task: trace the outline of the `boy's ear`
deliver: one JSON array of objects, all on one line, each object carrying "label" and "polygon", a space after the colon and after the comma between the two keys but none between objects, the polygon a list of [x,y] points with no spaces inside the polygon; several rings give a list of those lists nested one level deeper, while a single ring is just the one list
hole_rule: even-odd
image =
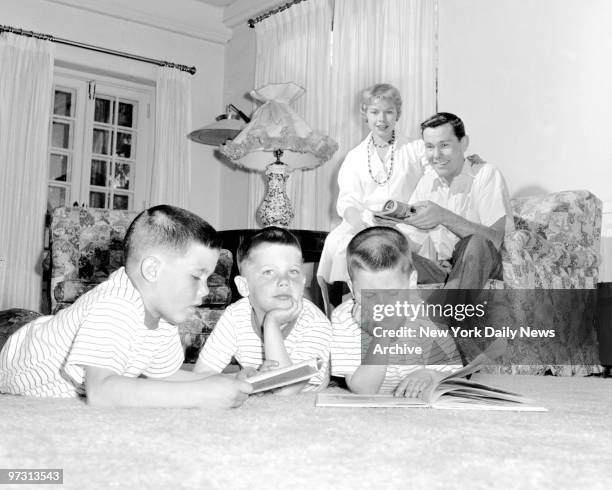
[{"label": "boy's ear", "polygon": [[417,286],[418,274],[416,269],[413,269],[409,276],[409,280],[410,288],[415,288],[416,290]]},{"label": "boy's ear", "polygon": [[143,278],[149,282],[155,282],[157,279],[159,271],[160,262],[158,258],[154,256],[146,256],[141,262],[141,274]]},{"label": "boy's ear", "polygon": [[247,297],[249,296],[249,292],[248,283],[245,277],[240,275],[238,275],[234,277],[234,281],[236,285],[237,289],[239,293],[242,297]]},{"label": "boy's ear", "polygon": [[461,147],[463,152],[467,151],[467,149],[469,146],[469,137],[470,136],[466,135],[461,139]]}]

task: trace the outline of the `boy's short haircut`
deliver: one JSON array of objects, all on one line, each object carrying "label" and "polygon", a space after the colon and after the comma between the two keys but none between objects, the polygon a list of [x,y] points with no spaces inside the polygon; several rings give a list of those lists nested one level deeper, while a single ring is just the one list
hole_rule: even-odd
[{"label": "boy's short haircut", "polygon": [[184,209],[169,205],[158,205],[143,211],[132,221],[126,233],[123,244],[125,263],[130,258],[136,256],[144,251],[156,248],[164,248],[175,253],[184,254],[189,246],[193,243],[199,244],[212,249],[221,249],[221,238],[214,228],[198,215]]},{"label": "boy's short haircut", "polygon": [[389,270],[401,266],[407,268],[406,273],[412,272],[413,266],[410,246],[405,236],[395,228],[380,226],[365,228],[353,237],[347,248],[347,263],[348,271],[351,278],[356,269],[375,271]]},{"label": "boy's short haircut", "polygon": [[236,255],[239,271],[242,271],[242,264],[247,260],[254,249],[263,244],[277,244],[293,246],[297,248],[301,254],[302,250],[299,241],[293,233],[284,228],[273,226],[269,226],[261,230],[250,236],[244,238],[238,247]]}]

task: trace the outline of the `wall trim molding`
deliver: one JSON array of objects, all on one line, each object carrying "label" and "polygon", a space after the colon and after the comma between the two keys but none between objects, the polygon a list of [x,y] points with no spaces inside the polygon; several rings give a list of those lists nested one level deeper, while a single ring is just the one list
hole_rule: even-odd
[{"label": "wall trim molding", "polygon": [[197,39],[223,44],[227,43],[232,38],[232,31],[220,22],[216,23],[209,22],[206,26],[187,22],[180,19],[157,16],[148,12],[128,7],[124,3],[120,5],[107,2],[100,2],[96,0],[46,0],[47,2],[64,5],[69,7],[87,11],[106,16],[128,21]]}]

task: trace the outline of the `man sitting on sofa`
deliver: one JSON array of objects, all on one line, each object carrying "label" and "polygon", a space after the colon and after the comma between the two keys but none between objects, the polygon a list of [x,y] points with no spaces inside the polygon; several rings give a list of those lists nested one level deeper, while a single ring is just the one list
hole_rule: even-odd
[{"label": "man sitting on sofa", "polygon": [[418,273],[418,283],[445,283],[444,289],[481,289],[489,279],[503,279],[500,249],[505,234],[514,229],[509,193],[502,175],[494,165],[485,162],[476,156],[464,157],[469,143],[462,120],[454,114],[441,112],[434,115],[422,123],[421,128],[428,164],[410,200],[417,211],[403,221],[406,225],[400,224],[398,228],[416,241],[423,242],[424,237],[435,249],[433,260],[413,253],[413,260]]}]

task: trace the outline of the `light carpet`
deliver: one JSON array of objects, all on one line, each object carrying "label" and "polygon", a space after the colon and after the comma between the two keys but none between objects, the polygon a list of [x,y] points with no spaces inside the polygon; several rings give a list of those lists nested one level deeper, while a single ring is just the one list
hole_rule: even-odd
[{"label": "light carpet", "polygon": [[[520,393],[549,408],[547,413],[464,411],[396,408],[392,409],[314,408],[314,394],[285,397],[270,395],[249,398],[243,407],[229,411],[208,411],[177,409],[94,409],[77,400],[45,399],[0,396],[0,468],[64,468],[64,488],[197,489],[321,488],[347,489],[408,488],[497,488],[612,489],[612,379],[482,375],[473,378]],[[54,488],[37,485],[30,488]]]}]

